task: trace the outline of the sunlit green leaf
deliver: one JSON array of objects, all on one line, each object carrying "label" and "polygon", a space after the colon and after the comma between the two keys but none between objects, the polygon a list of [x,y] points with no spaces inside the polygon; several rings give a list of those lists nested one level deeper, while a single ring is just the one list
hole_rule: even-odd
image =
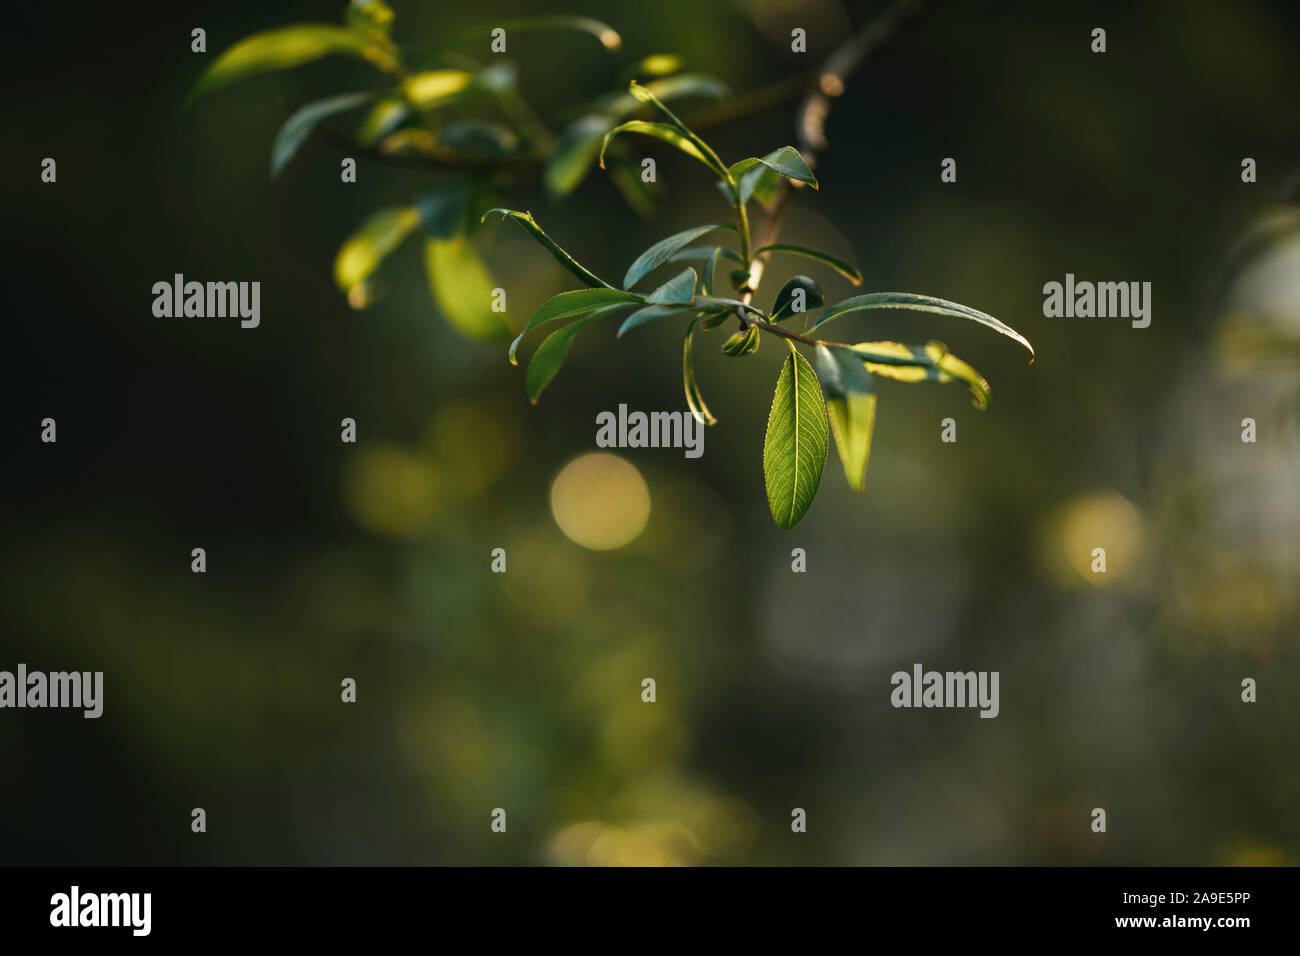
[{"label": "sunlit green leaf", "polygon": [[[776,322],[821,306],[824,302],[824,296],[818,284],[808,276],[796,275],[787,281],[778,292],[771,310],[771,321]],[[797,300],[803,299],[802,303]],[[802,305],[802,309],[797,308]]]},{"label": "sunlit green leaf", "polygon": [[606,287],[563,292],[546,301],[534,314],[521,332],[511,343],[508,354],[512,364],[517,364],[516,352],[523,338],[536,327],[547,323],[588,313],[602,307],[616,304],[637,303],[643,301],[641,296]]},{"label": "sunlit green leaf", "polygon": [[525,377],[526,390],[531,401],[535,404],[543,390],[555,376],[563,365],[573,340],[586,326],[597,319],[627,306],[625,301],[602,307],[550,334],[541,344],[529,362]]},{"label": "sunlit green leaf", "polygon": [[386,257],[399,247],[419,222],[419,213],[412,207],[382,209],[373,214],[341,247],[335,259],[334,270],[336,284],[345,294],[369,277]]},{"label": "sunlit green leaf", "polygon": [[992,316],[960,304],[937,298],[909,293],[883,292],[855,296],[838,303],[822,312],[810,328],[815,329],[835,318],[852,312],[873,309],[903,309],[930,312],[973,321],[986,326],[1020,343],[1034,356],[1033,346],[1022,335]]},{"label": "sunlit green leaf", "polygon": [[550,238],[537,224],[530,213],[501,208],[494,208],[483,214],[482,221],[486,220],[487,216],[496,213],[513,219],[518,222],[546,248],[559,263],[589,286],[610,289],[614,288],[585,268]]},{"label": "sunlit green leaf", "polygon": [[969,364],[951,354],[941,342],[931,342],[923,346],[887,341],[856,343],[851,349],[863,359],[867,370],[873,374],[909,383],[925,382],[946,383],[958,380],[965,382],[971,390],[973,403],[978,409],[988,408],[990,393],[989,384]]},{"label": "sunlit green leaf", "polygon": [[699,319],[692,321],[685,335],[683,350],[683,365],[684,387],[688,407],[696,421],[701,424],[714,425],[716,421],[706,404],[698,385],[693,364],[692,348],[694,332]]},{"label": "sunlit green leaf", "polygon": [[855,490],[863,491],[875,420],[877,399],[871,374],[867,372],[862,357],[845,347],[818,345],[816,368],[825,394],[828,419],[849,485]]},{"label": "sunlit green leaf", "polygon": [[801,256],[824,263],[850,280],[856,285],[861,283],[862,277],[859,271],[843,260],[822,251],[799,245],[779,243],[763,246],[753,251],[755,256],[765,252],[782,252]]},{"label": "sunlit green leaf", "polygon": [[356,108],[374,97],[375,93],[361,92],[322,99],[306,105],[295,112],[281,127],[273,144],[270,169],[272,178],[277,176],[292,158],[317,125],[330,116]]},{"label": "sunlit green leaf", "polygon": [[820,388],[812,366],[792,347],[778,379],[766,431],[763,459],[766,492],[771,513],[778,527],[787,530],[795,526],[807,511],[817,491],[828,449],[828,425]]},{"label": "sunlit green leaf", "polygon": [[226,51],[202,74],[189,95],[187,102],[246,77],[260,73],[294,67],[331,54],[347,55],[367,60],[386,72],[394,71],[397,65],[396,50],[382,36],[368,35],[343,27],[314,24],[302,24],[259,33],[241,41]]},{"label": "sunlit green leaf", "polygon": [[474,75],[462,70],[432,70],[419,73],[406,78],[401,85],[402,94],[410,104],[418,109],[427,110],[444,104],[454,99],[473,83]]},{"label": "sunlit green leaf", "polygon": [[495,284],[473,246],[463,236],[444,240],[430,238],[426,240],[426,265],[432,293],[441,311],[453,326],[468,337],[484,340],[498,339],[509,332],[503,315],[492,310],[491,306]]},{"label": "sunlit green leaf", "polygon": [[672,235],[656,243],[644,251],[630,266],[622,283],[625,289],[629,288],[646,275],[666,262],[672,256],[695,240],[711,231],[722,228],[730,229],[734,231],[737,227],[730,225],[707,225],[692,228]]},{"label": "sunlit green leaf", "polygon": [[600,165],[604,169],[605,161],[604,156],[611,140],[621,132],[635,132],[654,137],[666,142],[703,163],[711,169],[715,167],[707,156],[696,147],[690,140],[674,127],[668,124],[636,120],[622,123],[605,135],[599,156]]}]

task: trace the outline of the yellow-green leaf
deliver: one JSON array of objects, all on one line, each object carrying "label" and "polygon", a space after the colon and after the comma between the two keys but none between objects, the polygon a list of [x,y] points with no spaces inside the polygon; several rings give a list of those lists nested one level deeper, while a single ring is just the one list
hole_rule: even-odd
[{"label": "yellow-green leaf", "polygon": [[404,80],[401,87],[404,97],[416,108],[426,110],[442,105],[454,99],[473,82],[473,74],[462,70],[433,70],[418,73]]},{"label": "yellow-green leaf", "polygon": [[449,239],[426,239],[426,265],[431,291],[442,313],[457,330],[471,338],[483,340],[498,339],[508,332],[503,315],[492,310],[494,284],[483,263],[471,244],[463,236]]},{"label": "yellow-green leaf", "polygon": [[188,97],[189,101],[251,75],[297,66],[328,55],[341,54],[367,60],[386,72],[392,72],[397,66],[397,52],[386,39],[379,35],[366,35],[354,30],[331,25],[301,24],[259,33],[242,40],[226,51],[203,73]]},{"label": "yellow-green leaf", "polygon": [[766,431],[763,459],[766,492],[771,513],[778,527],[787,530],[795,526],[807,511],[818,489],[828,448],[828,425],[820,387],[811,365],[791,345],[791,353],[784,364],[777,383]]},{"label": "yellow-green leaf", "polygon": [[382,209],[372,215],[341,247],[335,259],[334,272],[336,284],[346,294],[368,278],[389,254],[395,251],[419,223],[419,212],[412,207]]}]

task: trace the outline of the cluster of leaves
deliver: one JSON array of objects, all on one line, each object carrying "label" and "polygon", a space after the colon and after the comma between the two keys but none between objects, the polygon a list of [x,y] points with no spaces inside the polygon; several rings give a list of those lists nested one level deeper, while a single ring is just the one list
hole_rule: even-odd
[{"label": "cluster of leaves", "polygon": [[[628,92],[638,100],[653,105],[663,116],[663,122],[627,121],[606,132],[601,153],[621,133],[639,133],[666,141],[710,169],[735,213],[736,223],[700,225],[668,237],[647,248],[630,266],[619,289],[591,272],[551,239],[526,211],[491,209],[518,222],[588,288],[563,292],[544,302],[509,348],[512,363],[523,337],[540,326],[563,320],[572,320],[543,340],[526,367],[526,389],[533,402],[558,372],[576,335],[599,318],[625,312],[617,334],[666,318],[688,318],[683,349],[683,373],[686,401],[697,422],[714,424],[692,367],[695,332],[709,331],[734,316],[740,328],[722,344],[722,352],[735,358],[754,354],[764,332],[783,338],[790,351],[779,375],[767,425],[763,461],[768,503],[777,526],[789,530],[801,520],[817,493],[832,433],[849,485],[862,491],[876,416],[876,376],[906,382],[965,382],[978,409],[988,407],[989,385],[970,365],[950,353],[941,342],[913,346],[891,341],[870,341],[850,345],[808,337],[811,333],[840,316],[866,310],[908,308],[977,322],[1019,342],[1033,354],[1032,346],[1022,335],[992,316],[957,303],[910,293],[883,292],[852,296],[817,313],[803,334],[792,331],[786,323],[826,304],[820,288],[813,278],[797,274],[783,284],[767,312],[753,303],[758,259],[780,252],[820,262],[859,284],[862,276],[851,265],[821,250],[782,243],[752,248],[747,206],[755,197],[770,195],[781,179],[816,189],[818,182],[800,153],[790,146],[728,165],[648,88],[633,82]],[[702,259],[700,272],[689,265],[646,293],[631,288],[662,266],[690,259]],[[720,261],[727,262],[731,295],[718,294],[715,274]],[[733,236],[738,250],[725,245],[693,246],[696,241],[711,235]],[[814,348],[816,368],[799,352],[796,342]]]},{"label": "cluster of leaves", "polygon": [[[353,138],[357,147],[388,156],[421,159],[446,172],[433,190],[405,206],[378,210],[344,243],[335,261],[335,282],[358,309],[371,301],[373,277],[382,263],[418,230],[423,233],[430,288],[447,320],[468,337],[493,338],[506,331],[501,315],[491,310],[493,283],[473,244],[474,232],[494,212],[517,221],[586,287],[555,295],[540,307],[508,349],[511,363],[524,336],[541,326],[568,320],[544,339],[527,365],[525,388],[534,403],[562,366],[575,336],[598,319],[625,312],[617,334],[666,318],[688,318],[683,347],[684,388],[691,414],[702,424],[714,424],[693,370],[693,338],[734,318],[740,327],[721,344],[725,355],[740,358],[756,353],[763,332],[783,338],[790,351],[778,378],[766,432],[763,461],[769,508],[778,527],[793,528],[808,510],[819,485],[832,433],[850,486],[862,491],[875,421],[877,376],[905,382],[965,382],[978,408],[988,407],[989,387],[980,374],[938,342],[915,346],[886,340],[846,344],[808,336],[838,316],[876,308],[918,310],[974,321],[1032,348],[1020,334],[990,315],[947,300],[896,292],[856,295],[811,315],[826,304],[820,286],[809,276],[794,275],[785,282],[766,311],[753,303],[766,263],[775,255],[804,257],[861,283],[855,267],[819,249],[776,243],[753,248],[748,209],[752,201],[771,209],[781,189],[819,186],[805,158],[791,146],[729,165],[667,106],[666,100],[727,94],[722,82],[705,75],[681,73],[678,58],[660,55],[634,65],[629,75],[655,79],[585,103],[558,134],[553,134],[520,96],[513,67],[502,61],[486,67],[458,49],[468,40],[486,38],[490,30],[475,30],[414,54],[400,50],[391,39],[393,12],[382,0],[351,0],[345,25],[300,24],[251,36],[225,52],[199,80],[190,99],[253,74],[296,66],[331,54],[350,56],[372,63],[387,78],[384,88],[335,96],[308,104],[287,119],[272,148],[271,175],[278,175],[316,128],[330,117],[366,108]],[[655,200],[621,134],[644,134],[668,144],[708,167],[735,214],[735,223],[705,224],[664,238],[640,254],[616,288],[583,266],[542,230],[529,213],[494,206],[511,170],[536,167],[552,197],[566,196],[600,163],[632,206],[644,210]],[[609,50],[621,45],[618,33],[603,23],[582,17],[544,17],[501,24],[507,35],[537,29],[574,29],[590,34]],[[699,260],[645,293],[632,288],[664,266]],[[698,245],[700,239],[723,236],[735,245]],[[797,343],[814,349],[815,367],[798,351]],[[717,284],[718,266],[726,263],[726,288]],[[808,328],[792,331],[794,318],[802,316]]]},{"label": "cluster of leaves", "polygon": [[[422,162],[437,173],[431,188],[407,205],[376,210],[342,245],[334,263],[335,282],[354,307],[363,308],[375,299],[375,277],[381,265],[414,235],[422,235],[429,288],[443,315],[460,333],[475,339],[497,339],[509,334],[501,314],[491,309],[493,281],[474,241],[483,211],[502,202],[502,192],[517,176],[539,174],[549,193],[559,199],[576,189],[593,167],[606,133],[644,110],[642,102],[620,90],[575,107],[567,124],[556,134],[536,116],[519,91],[515,67],[498,53],[490,66],[463,52],[470,40],[487,45],[495,29],[510,38],[536,30],[569,30],[592,36],[608,51],[621,47],[620,35],[606,24],[586,17],[553,16],[504,21],[494,27],[468,31],[426,49],[402,50],[391,40],[394,12],[381,0],[351,0],[344,25],[300,24],[254,34],[223,53],[197,81],[189,101],[251,75],[293,67],[333,54],[372,63],[385,82],[381,88],[332,96],[306,104],[286,120],[272,145],[270,167],[273,178],[282,172],[313,133],[331,118],[360,113],[350,140],[358,150],[401,161]],[[657,77],[648,84],[661,100],[725,96],[727,87],[712,76],[678,72],[684,64],[678,57],[657,54],[632,65],[624,76]],[[611,154],[610,171],[615,184],[634,209],[647,213],[659,198],[642,179],[636,159],[626,150]]]}]

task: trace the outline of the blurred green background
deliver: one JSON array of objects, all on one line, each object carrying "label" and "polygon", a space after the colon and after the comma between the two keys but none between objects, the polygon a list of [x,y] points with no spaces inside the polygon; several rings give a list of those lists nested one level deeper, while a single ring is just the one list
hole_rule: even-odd
[{"label": "blurred green background", "polygon": [[[343,3],[195,4],[146,11],[25,5],[6,14],[17,43],[7,110],[7,436],[1,668],[103,670],[105,716],[29,710],[0,713],[0,862],[274,864],[1112,864],[1295,863],[1300,855],[1300,659],[1300,240],[1297,160],[1300,9],[1284,3],[944,4],[861,67],[829,117],[819,193],[799,193],[781,238],[821,246],[858,264],[867,290],[906,290],[951,298],[999,316],[1035,343],[1032,367],[1010,342],[937,316],[868,314],[840,320],[846,337],[944,340],[992,382],[992,409],[976,413],[964,389],[883,383],[866,494],[851,493],[833,459],[808,517],[791,533],[771,525],[761,475],[762,433],[783,349],[771,340],[744,362],[720,355],[720,334],[697,340],[697,374],[718,421],[697,461],[671,450],[622,450],[630,478],[578,477],[588,501],[620,506],[648,492],[649,520],[629,545],[600,553],[574,543],[552,513],[551,484],[569,461],[592,452],[598,411],[682,409],[680,328],[654,325],[614,342],[612,325],[591,328],[536,408],[501,345],[465,341],[437,315],[416,247],[393,257],[372,308],[353,311],[330,278],[337,247],[375,207],[410,202],[437,174],[363,158],[356,186],[339,183],[340,147],[314,139],[276,182],[267,177],[269,147],[281,122],[303,102],[376,84],[368,66],[336,58],[237,84],[182,111],[183,96],[213,57],[249,33],[293,22],[340,21]],[[878,8],[829,0],[426,4],[396,2],[395,40],[415,45],[525,12],[585,13],[608,21],[625,39],[616,54],[577,34],[536,34],[510,42],[523,91],[542,118],[610,89],[635,58],[670,51],[746,93],[814,66]],[[599,274],[618,276],[650,241],[727,214],[709,176],[687,159],[638,143],[658,159],[665,206],[643,220],[597,172],[563,205],[526,183],[507,194]],[[918,662],[936,670],[1000,670],[1002,714],[891,708],[889,674]],[[518,330],[545,296],[574,284],[511,223],[479,237]],[[153,317],[151,285],[178,272],[200,280],[261,280],[262,324]],[[1042,285],[1070,271],[1081,279],[1153,282],[1153,323],[1042,317]],[[728,161],[794,142],[792,102],[707,133]],[[841,299],[853,288],[815,266],[796,265]],[[808,30],[807,57],[789,52],[791,26]],[[1108,548],[1108,574],[1089,573],[1091,548]],[[39,443],[39,420],[57,418],[58,444]],[[39,183],[43,156],[58,159],[58,184]],[[1088,52],[1092,27],[1108,29],[1108,53]],[[190,833],[190,808],[206,808],[209,833]],[[192,27],[207,29],[208,55],[189,52]],[[339,443],[342,417],[357,419],[358,444]],[[1109,833],[1089,831],[1091,808],[1107,808]],[[958,184],[939,182],[944,156],[958,159]],[[207,548],[208,573],[189,572],[192,547]],[[790,573],[791,548],[807,549],[808,574]],[[958,420],[958,443],[940,443],[940,419]],[[808,810],[808,833],[790,833],[791,808]],[[1259,183],[1240,182],[1243,156],[1258,160]],[[358,703],[339,702],[342,678],[358,680]],[[508,573],[488,572],[495,547],[508,549]],[[1239,701],[1246,676],[1259,681],[1259,703]],[[494,807],[508,810],[508,833],[488,829]],[[1239,440],[1244,416],[1258,421],[1258,443]],[[642,678],[657,679],[658,702],[640,702]]]}]

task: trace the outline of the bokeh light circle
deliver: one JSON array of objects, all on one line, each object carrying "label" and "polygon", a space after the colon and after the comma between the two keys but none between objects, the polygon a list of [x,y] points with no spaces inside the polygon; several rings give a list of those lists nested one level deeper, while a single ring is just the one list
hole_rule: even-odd
[{"label": "bokeh light circle", "polygon": [[592,550],[603,551],[619,548],[635,540],[645,528],[650,512],[650,498],[647,485],[636,467],[617,455],[602,452],[585,454],[569,462],[554,479],[551,489],[551,509],[556,522],[562,532],[577,544]]}]

